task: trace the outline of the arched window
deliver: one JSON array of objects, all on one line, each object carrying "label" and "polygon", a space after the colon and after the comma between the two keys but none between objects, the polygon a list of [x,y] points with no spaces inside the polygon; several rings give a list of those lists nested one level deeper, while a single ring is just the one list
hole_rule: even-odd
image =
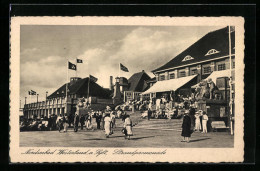
[{"label": "arched window", "polygon": [[188,55],[185,57],[184,58],[182,61],[186,61],[194,59],[194,58],[189,55]]},{"label": "arched window", "polygon": [[221,52],[216,50],[216,49],[212,49],[208,51],[207,54],[204,55],[206,56],[214,54]]}]

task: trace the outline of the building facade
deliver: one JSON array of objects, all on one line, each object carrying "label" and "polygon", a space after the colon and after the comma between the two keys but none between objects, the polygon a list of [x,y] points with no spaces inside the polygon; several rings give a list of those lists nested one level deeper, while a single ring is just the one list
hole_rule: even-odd
[{"label": "building facade", "polygon": [[[229,31],[228,27],[226,27],[221,29],[208,33],[196,42],[174,58],[162,66],[157,68],[152,71],[154,73],[156,82],[178,79],[191,76],[196,75],[196,83],[197,83],[206,78],[215,71],[221,71],[225,70],[229,71],[231,66],[232,71],[232,75],[233,85],[235,82],[234,70],[235,66],[235,30],[233,26],[230,33],[231,45],[231,63],[230,65],[229,46]],[[150,84],[156,84],[152,80]],[[229,77],[226,71],[227,75],[222,75],[228,77]]]},{"label": "building facade", "polygon": [[39,118],[43,116],[48,117],[51,115],[57,115],[62,114],[73,115],[76,111],[76,105],[78,101],[78,98],[86,98],[89,102],[94,104],[97,103],[112,103],[111,96],[111,91],[107,89],[103,88],[93,81],[87,77],[87,78],[82,79],[78,77],[72,77],[68,84],[67,99],[66,96],[66,84],[65,84],[48,96],[45,101],[37,102],[24,105],[23,113],[25,118]]},{"label": "building facade", "polygon": [[119,81],[120,87],[121,92],[123,95],[124,102],[128,102],[132,100],[140,100],[141,96],[139,95],[150,87],[150,85],[146,82],[151,79],[149,75],[143,70],[141,72],[135,73],[127,80],[128,79],[124,78],[121,77]]}]

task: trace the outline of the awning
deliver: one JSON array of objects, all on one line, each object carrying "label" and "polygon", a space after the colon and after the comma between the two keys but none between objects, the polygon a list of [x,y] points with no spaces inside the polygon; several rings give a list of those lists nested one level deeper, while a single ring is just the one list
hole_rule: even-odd
[{"label": "awning", "polygon": [[175,91],[179,88],[183,86],[197,76],[198,75],[193,75],[191,76],[183,77],[181,78],[173,79],[162,81],[157,81],[151,88],[146,91],[140,94],[146,94],[158,92]]},{"label": "awning", "polygon": [[[214,71],[204,80],[208,80],[210,77],[215,84],[216,84],[216,82],[217,78],[226,77],[230,77],[230,70],[224,70],[220,71]],[[194,85],[193,84],[192,88],[195,88],[200,84],[198,83]]]}]

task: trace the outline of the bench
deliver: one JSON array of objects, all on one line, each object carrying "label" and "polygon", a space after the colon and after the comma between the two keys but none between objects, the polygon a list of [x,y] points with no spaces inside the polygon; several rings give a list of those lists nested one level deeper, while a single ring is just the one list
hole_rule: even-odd
[{"label": "bench", "polygon": [[227,127],[224,121],[212,121],[211,126],[213,130],[213,131],[217,131],[219,129],[227,129],[230,127]]}]

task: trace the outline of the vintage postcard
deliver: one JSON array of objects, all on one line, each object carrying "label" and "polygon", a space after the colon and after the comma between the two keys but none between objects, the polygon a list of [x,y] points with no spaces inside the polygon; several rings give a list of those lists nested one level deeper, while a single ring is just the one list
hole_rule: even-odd
[{"label": "vintage postcard", "polygon": [[223,162],[243,162],[244,155],[244,21],[241,17],[116,17],[11,17],[10,44],[10,159],[11,163],[42,162],[145,162],[151,163],[158,162],[181,163],[196,162],[216,163]]}]

